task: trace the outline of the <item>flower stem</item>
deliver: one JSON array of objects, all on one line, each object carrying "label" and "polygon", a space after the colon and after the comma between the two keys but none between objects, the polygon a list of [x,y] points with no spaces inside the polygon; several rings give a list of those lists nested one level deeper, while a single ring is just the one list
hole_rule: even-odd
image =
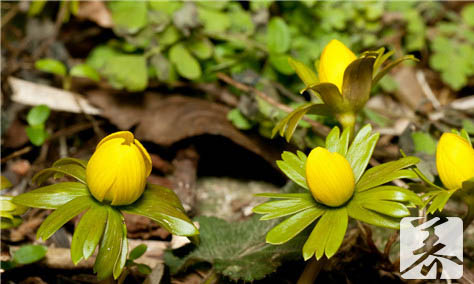
[{"label": "flower stem", "polygon": [[355,114],[351,112],[346,112],[348,113],[344,113],[337,115],[337,119],[342,126],[343,128],[343,130],[349,129],[350,131],[350,141],[352,141],[354,137],[355,129],[356,116]]},{"label": "flower stem", "polygon": [[299,278],[297,284],[310,284],[314,283],[321,270],[323,266],[327,261],[327,259],[324,255],[322,258],[318,260],[314,257],[309,260],[306,265],[303,272],[302,273]]}]

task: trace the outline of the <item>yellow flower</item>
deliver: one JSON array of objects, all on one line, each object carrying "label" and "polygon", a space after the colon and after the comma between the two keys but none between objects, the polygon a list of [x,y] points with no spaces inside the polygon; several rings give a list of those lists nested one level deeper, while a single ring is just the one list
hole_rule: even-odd
[{"label": "yellow flower", "polygon": [[469,143],[469,142],[460,136],[452,133],[444,133],[438,142],[436,154],[436,163],[438,172],[441,180],[445,187],[451,190],[462,188],[462,183],[470,178],[474,177],[474,150]]},{"label": "yellow flower", "polygon": [[113,205],[124,205],[131,204],[139,198],[145,189],[147,177],[151,174],[151,158],[146,150],[139,141],[135,139],[132,133],[127,131],[121,131],[112,134],[104,138],[98,145],[96,150],[87,164],[86,173],[87,184],[92,195],[99,201],[109,201]]},{"label": "yellow flower", "polygon": [[351,167],[347,159],[338,153],[332,153],[325,148],[317,147],[311,151],[306,162],[306,180],[313,196],[316,200],[328,206],[336,207],[345,203],[353,194],[355,185],[355,178]]},{"label": "yellow flower", "polygon": [[324,49],[321,55],[320,60],[318,71],[319,79],[321,83],[327,82],[332,83],[337,86],[340,92],[342,93],[342,86],[343,82],[344,72],[350,63],[357,59],[356,55],[340,41],[334,39],[329,42]]}]

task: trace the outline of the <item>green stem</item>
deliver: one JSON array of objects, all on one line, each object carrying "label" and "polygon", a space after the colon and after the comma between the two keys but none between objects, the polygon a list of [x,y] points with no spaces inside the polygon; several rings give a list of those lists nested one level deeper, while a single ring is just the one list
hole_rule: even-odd
[{"label": "green stem", "polygon": [[67,75],[63,78],[63,89],[67,91],[70,91],[72,83],[72,79],[71,76]]},{"label": "green stem", "polygon": [[209,274],[206,278],[202,283],[203,284],[210,284],[217,283],[218,277],[218,276],[215,271],[216,270],[212,269]]},{"label": "green stem", "polygon": [[348,113],[344,113],[337,115],[337,118],[340,124],[342,125],[343,129],[344,130],[349,129],[350,131],[350,141],[352,141],[354,137],[355,132],[355,128],[356,116],[355,114],[351,112],[346,112]]},{"label": "green stem", "polygon": [[315,281],[324,264],[327,262],[327,259],[324,255],[322,258],[318,260],[317,261],[315,257],[312,258],[307,262],[304,270],[300,276],[298,280],[297,284],[311,284],[315,283]]}]

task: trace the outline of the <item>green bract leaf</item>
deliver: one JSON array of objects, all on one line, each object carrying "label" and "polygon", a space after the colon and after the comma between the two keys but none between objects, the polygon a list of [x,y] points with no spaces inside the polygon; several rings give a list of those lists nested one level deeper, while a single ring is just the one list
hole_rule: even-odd
[{"label": "green bract leaf", "polygon": [[315,202],[310,193],[309,198],[299,199],[290,199],[274,201],[267,202],[253,208],[253,212],[259,214],[266,214],[259,219],[261,220],[268,220],[285,216],[294,214],[301,211],[316,206]]},{"label": "green bract leaf", "polygon": [[291,37],[289,29],[287,25],[283,19],[279,17],[273,17],[268,24],[267,29],[267,47],[270,52],[279,53],[285,53],[289,49],[291,42]]},{"label": "green bract leaf", "polygon": [[175,44],[170,48],[169,55],[170,61],[175,65],[176,69],[181,76],[190,80],[194,80],[200,78],[202,74],[201,69],[199,63],[189,52],[182,44]]},{"label": "green bract leaf", "polygon": [[75,229],[71,245],[71,258],[75,266],[82,259],[88,259],[94,252],[102,236],[107,221],[108,211],[106,206],[95,205],[84,214]]},{"label": "green bract leaf", "polygon": [[183,236],[193,236],[199,234],[198,230],[186,215],[178,198],[174,192],[166,188],[154,185],[148,185],[148,187],[140,198],[134,203],[130,205],[121,207],[121,210],[127,213],[145,216],[157,222],[164,228],[173,234]]},{"label": "green bract leaf", "polygon": [[408,209],[402,204],[396,202],[379,200],[372,200],[368,199],[361,202],[362,206],[367,209],[386,215],[393,217],[405,217],[410,215],[410,213]]},{"label": "green bract leaf", "polygon": [[436,192],[431,199],[431,203],[427,211],[428,214],[432,214],[436,212],[437,209],[440,213],[442,211],[445,205],[451,196],[455,191],[441,190],[437,191]]},{"label": "green bract leaf", "polygon": [[20,265],[30,264],[38,261],[44,258],[47,252],[47,247],[40,245],[24,245],[14,252],[12,258],[12,262],[15,264],[22,264]]},{"label": "green bract leaf", "polygon": [[288,218],[279,224],[269,231],[266,237],[266,242],[272,244],[282,244],[292,239],[293,238],[307,227],[323,214],[326,211],[320,206],[315,203],[315,206],[300,212]]},{"label": "green bract leaf", "polygon": [[306,87],[309,87],[315,85],[319,83],[319,81],[316,74],[315,74],[313,70],[306,66],[305,64],[290,57],[288,57],[288,61],[290,65],[295,71],[299,77],[304,83]]},{"label": "green bract leaf", "polygon": [[50,114],[50,108],[46,105],[39,105],[34,107],[28,112],[27,117],[27,121],[30,126],[43,125],[46,121],[48,118]]},{"label": "green bract leaf", "polygon": [[359,192],[355,195],[354,199],[361,200],[361,202],[364,200],[387,200],[405,202],[410,202],[416,205],[422,205],[422,202],[419,196],[412,191],[407,189],[395,186],[380,186],[363,192]]},{"label": "green bract leaf", "polygon": [[377,73],[372,81],[372,85],[374,85],[393,68],[402,62],[406,60],[412,60],[416,62],[420,61],[417,59],[412,55],[406,55],[391,62],[383,68]]},{"label": "green bract leaf", "polygon": [[117,210],[109,206],[107,207],[108,215],[107,222],[105,228],[104,234],[102,238],[94,266],[94,270],[97,274],[97,279],[102,280],[114,275],[115,280],[119,277],[115,272],[115,266],[121,264],[121,257],[124,241],[126,241],[126,233],[124,236],[123,223],[124,222],[122,214]]},{"label": "green bract leaf", "polygon": [[67,72],[66,66],[61,62],[57,60],[49,58],[45,58],[47,59],[41,59],[36,61],[35,64],[35,68],[42,71],[49,73],[55,74],[61,76],[65,76]]},{"label": "green bract leaf", "polygon": [[282,199],[304,199],[309,197],[308,193],[265,193],[257,193],[259,194],[255,194],[255,196],[271,198]]},{"label": "green bract leaf", "polygon": [[373,225],[390,228],[395,229],[399,229],[400,226],[399,219],[383,215],[375,212],[368,209],[363,208],[361,202],[358,202],[353,199],[347,206],[347,211],[349,216],[353,218]]},{"label": "green bract leaf", "polygon": [[265,243],[265,235],[271,227],[278,223],[276,220],[260,222],[256,215],[249,220],[236,223],[227,223],[226,221],[212,217],[201,216],[195,219],[200,224],[201,236],[201,244],[195,248],[192,252],[182,258],[178,258],[169,251],[165,253],[165,262],[170,268],[171,273],[173,274],[183,271],[188,267],[196,263],[205,262],[212,263],[215,271],[235,281],[239,280],[248,281],[258,280],[263,278],[268,274],[274,272],[281,263],[283,259],[288,260],[300,258],[301,247],[304,241],[304,236],[299,236],[284,245],[275,246]]},{"label": "green bract leaf", "polygon": [[86,185],[82,183],[74,182],[63,182],[39,188],[19,195],[13,198],[13,202],[22,205],[30,207],[48,209],[56,209],[65,204],[78,197],[83,196],[89,196],[90,194]]},{"label": "green bract leaf", "polygon": [[357,191],[363,191],[383,184],[391,181],[395,179],[406,178],[417,178],[416,174],[410,170],[400,170],[412,166],[419,162],[419,158],[415,157],[406,157],[396,161],[388,162],[374,167],[366,171],[357,183],[356,188]]},{"label": "green bract leaf", "polygon": [[[11,215],[11,213],[9,217],[5,216],[5,212],[0,212],[1,216],[2,215],[0,219],[0,229],[8,229],[16,227],[20,225],[23,221],[21,217],[15,216],[11,216]],[[9,218],[10,216],[13,218]]]},{"label": "green bract leaf", "polygon": [[85,169],[81,165],[75,164],[60,164],[60,165],[42,170],[35,175],[32,179],[33,182],[39,185],[43,184],[47,179],[53,176],[56,178],[56,175],[62,176],[63,175],[67,175],[74,178],[82,183],[87,184],[86,179]]},{"label": "green bract leaf", "polygon": [[[297,184],[302,187],[308,189],[306,182],[306,175],[305,170],[306,156],[302,158],[290,152],[286,151],[282,153],[282,160],[278,160],[276,163],[279,168],[285,173],[285,175]],[[304,153],[300,152],[301,153],[304,155]]]},{"label": "green bract leaf", "polygon": [[318,260],[325,254],[329,258],[335,254],[341,245],[344,238],[348,223],[348,216],[346,208],[339,208],[325,211],[324,215],[320,219],[314,228],[311,234],[303,246],[303,256],[306,261],[315,254]]},{"label": "green bract leaf", "polygon": [[34,16],[38,14],[43,10],[44,6],[47,2],[47,0],[39,0],[37,1],[32,1],[30,4],[28,11],[28,16]]},{"label": "green bract leaf", "polygon": [[71,76],[87,78],[97,82],[100,81],[100,76],[98,72],[90,66],[86,64],[78,64],[71,68],[70,73]]},{"label": "green bract leaf", "polygon": [[357,111],[361,109],[365,104],[369,98],[372,85],[372,81],[373,65],[375,61],[375,58],[369,57],[363,57],[365,58],[360,58],[351,63],[346,69],[344,73],[343,83],[342,88],[342,93],[344,98],[350,102],[351,108],[353,111]]},{"label": "green bract leaf", "polygon": [[372,129],[369,123],[358,132],[350,146],[347,153],[346,157],[350,164],[353,171],[356,182],[357,183],[364,171],[368,164],[373,152],[379,137],[379,133],[371,134]]},{"label": "green bract leaf", "polygon": [[343,112],[349,109],[350,106],[345,102],[337,86],[331,83],[321,83],[310,87],[311,89],[319,94],[326,105],[330,108],[332,112],[336,113]]},{"label": "green bract leaf", "polygon": [[58,160],[53,163],[53,167],[57,167],[59,166],[73,164],[78,165],[86,169],[87,165],[87,161],[85,161],[80,159],[65,157],[67,158],[62,158]]},{"label": "green bract leaf", "polygon": [[60,228],[75,216],[94,205],[95,201],[89,196],[81,196],[72,200],[60,207],[48,216],[43,222],[37,232],[37,239],[41,238],[45,241],[50,237]]},{"label": "green bract leaf", "polygon": [[147,246],[145,244],[141,244],[137,246],[130,252],[129,257],[130,260],[135,260],[142,256],[146,251],[147,250]]}]

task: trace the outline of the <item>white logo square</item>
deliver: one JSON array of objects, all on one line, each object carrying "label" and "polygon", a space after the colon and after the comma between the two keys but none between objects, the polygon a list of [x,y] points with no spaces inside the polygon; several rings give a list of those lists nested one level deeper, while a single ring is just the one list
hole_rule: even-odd
[{"label": "white logo square", "polygon": [[400,223],[400,272],[403,279],[458,279],[462,277],[463,273],[463,223],[461,218],[455,217],[435,217],[422,223],[423,217],[404,217]]}]

